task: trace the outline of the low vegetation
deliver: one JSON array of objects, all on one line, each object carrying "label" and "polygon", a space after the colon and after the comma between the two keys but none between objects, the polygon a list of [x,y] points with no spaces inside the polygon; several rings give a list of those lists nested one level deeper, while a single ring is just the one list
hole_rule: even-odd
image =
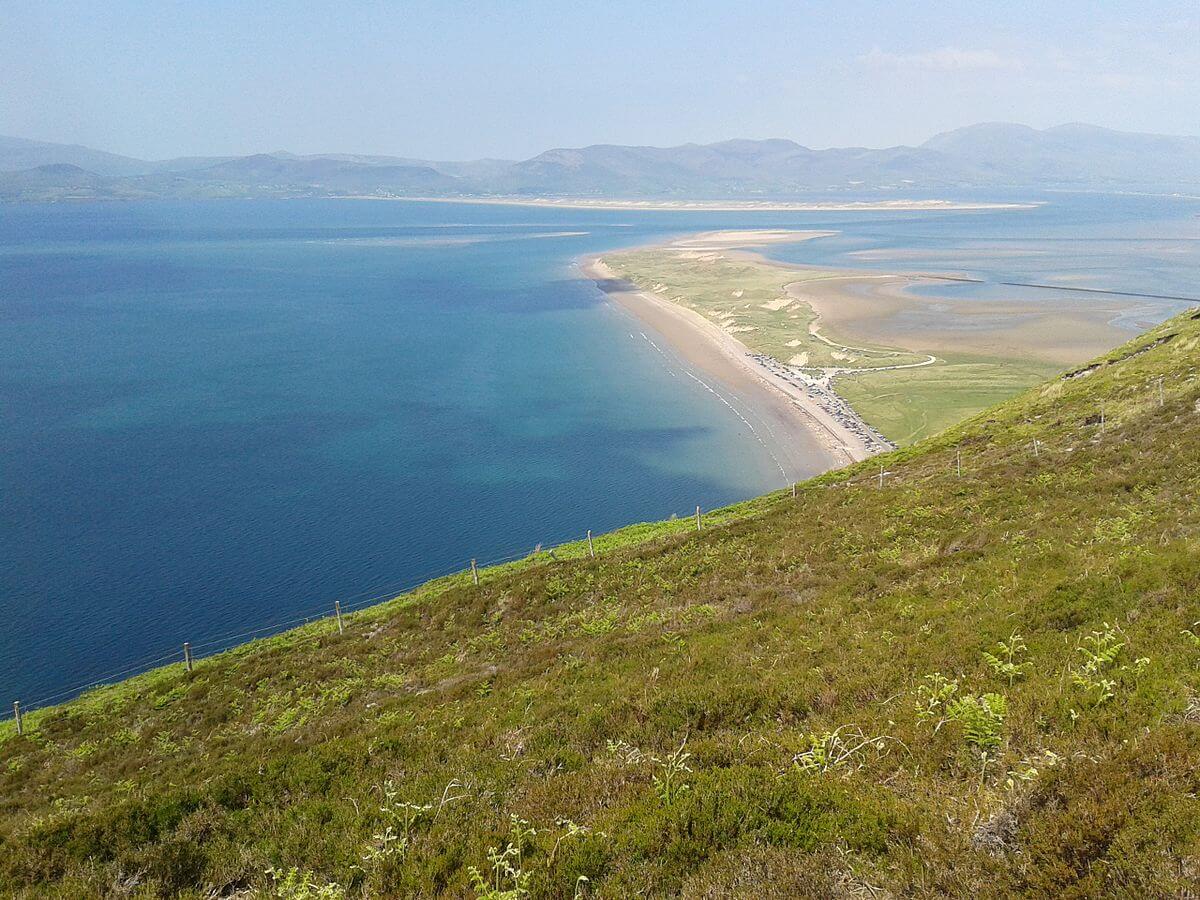
[{"label": "low vegetation", "polygon": [[722,253],[667,246],[648,248],[607,255],[603,259],[613,270],[646,291],[696,311],[734,334],[750,349],[799,366],[860,368],[915,363],[925,360],[926,356],[888,347],[846,347],[820,339],[808,330],[817,317],[809,305],[787,294],[786,285],[810,285],[845,273],[815,269],[792,269]]},{"label": "low vegetation", "polygon": [[27,716],[23,736],[0,724],[0,884],[12,896],[542,897],[1051,896],[1193,896],[1200,882],[1200,476],[1200,313],[1174,319],[1081,372],[1059,378],[930,440],[709,517],[702,532],[686,521],[637,528],[555,553],[442,582],[347,618],[344,635],[328,620],[199,661],[190,674],[177,664]]},{"label": "low vegetation", "polygon": [[904,446],[940,432],[1053,376],[1061,367],[1034,360],[1001,359],[943,352],[939,354],[937,364],[926,367],[838,376],[834,388],[866,421],[898,445]]}]

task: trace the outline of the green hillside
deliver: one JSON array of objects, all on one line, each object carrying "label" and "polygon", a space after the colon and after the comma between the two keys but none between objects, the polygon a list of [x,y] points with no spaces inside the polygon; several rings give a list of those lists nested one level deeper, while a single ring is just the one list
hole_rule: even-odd
[{"label": "green hillside", "polygon": [[1061,377],[933,439],[713,516],[699,534],[688,521],[638,527],[603,539],[593,560],[582,545],[485,573],[478,588],[461,575],[347,619],[345,635],[329,620],[200,661],[190,675],[178,664],[26,717],[24,736],[0,725],[0,882],[12,896],[556,897],[1039,896],[1196,896],[1200,873],[1200,313],[1174,319],[1072,377]]}]

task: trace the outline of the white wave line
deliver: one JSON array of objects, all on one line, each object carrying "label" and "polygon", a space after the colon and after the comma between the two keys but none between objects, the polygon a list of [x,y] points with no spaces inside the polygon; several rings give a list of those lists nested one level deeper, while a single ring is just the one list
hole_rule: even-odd
[{"label": "white wave line", "polygon": [[[721,393],[684,366],[678,365],[685,375],[691,378],[715,396],[731,410],[746,426],[751,432],[755,439],[764,449],[778,468],[785,481],[789,480],[786,469],[749,419]],[[639,331],[640,336],[665,359],[672,360],[679,364],[678,358],[664,350],[644,332]],[[668,366],[668,370],[674,375],[672,368]],[[764,427],[770,428],[764,422]]]},{"label": "white wave line", "polygon": [[787,480],[787,473],[780,461],[775,455],[754,426],[742,413],[719,392],[703,380],[699,378],[689,371],[685,370],[686,374],[701,385],[720,400],[748,427],[756,439],[776,464],[785,480]]}]

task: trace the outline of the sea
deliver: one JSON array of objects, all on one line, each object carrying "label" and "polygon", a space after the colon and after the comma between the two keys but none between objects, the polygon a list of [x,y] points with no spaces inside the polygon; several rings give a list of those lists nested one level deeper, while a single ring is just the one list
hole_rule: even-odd
[{"label": "sea", "polygon": [[601,210],[361,200],[0,204],[0,700],[32,707],[68,698],[89,686],[179,659],[186,640],[200,656],[299,622],[394,595],[434,576],[510,558],[627,524],[709,509],[773,490],[809,473],[782,470],[752,418],[685,371],[681,362],[578,272],[580,256],[725,227],[833,230],[833,237],[767,248],[768,255],[788,262],[889,271],[950,272],[979,280],[920,288],[951,297],[1017,297],[1050,304],[1078,288],[1121,292],[1128,302],[1116,321],[1132,333],[1185,308],[1200,295],[1200,198],[1058,193],[994,199],[1039,201],[1035,209],[966,211],[727,212]]}]

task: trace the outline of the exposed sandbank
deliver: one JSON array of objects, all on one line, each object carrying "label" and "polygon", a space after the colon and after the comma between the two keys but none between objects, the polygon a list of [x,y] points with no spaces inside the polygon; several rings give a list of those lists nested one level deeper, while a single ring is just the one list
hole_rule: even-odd
[{"label": "exposed sandbank", "polygon": [[[914,352],[966,354],[998,358],[1031,359],[1061,367],[1071,366],[1121,344],[1129,333],[1109,323],[1129,308],[1128,302],[1106,297],[1058,298],[1053,306],[1013,300],[960,300],[920,294],[913,289],[943,280],[932,275],[849,272],[817,281],[794,282],[785,286],[788,294],[808,304],[817,315],[823,332],[844,340],[893,346]],[[803,268],[765,260],[769,264],[789,268]]]},{"label": "exposed sandbank", "polygon": [[924,295],[913,289],[956,281],[975,283],[975,279],[953,273],[892,273],[857,270],[831,271],[825,268],[770,259],[750,248],[825,236],[835,232],[773,230],[769,231],[721,231],[689,236],[667,244],[673,248],[702,250],[751,261],[780,270],[822,276],[784,284],[787,295],[805,303],[818,317],[821,337],[851,343],[894,347],[916,353],[947,353],[1036,360],[1064,368],[1123,344],[1129,333],[1110,322],[1127,311],[1136,295],[1125,296],[1098,291],[1071,296],[1069,287],[1044,286],[1046,290],[1061,290],[1053,305],[1013,300],[956,299]]}]

